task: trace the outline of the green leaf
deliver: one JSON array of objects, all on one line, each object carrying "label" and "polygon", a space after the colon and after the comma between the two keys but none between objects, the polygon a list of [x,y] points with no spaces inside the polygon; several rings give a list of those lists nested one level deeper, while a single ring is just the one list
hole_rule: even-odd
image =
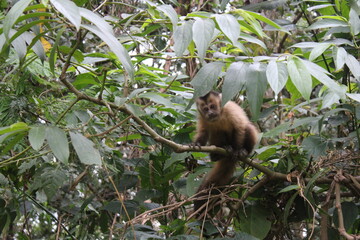
[{"label": "green leaf", "polygon": [[194,98],[205,95],[206,94],[212,89],[216,82],[224,65],[224,63],[220,62],[210,62],[212,63],[205,64],[198,72],[192,80],[191,83],[195,89]]},{"label": "green leaf", "polygon": [[248,14],[261,21],[275,28],[288,34],[292,34],[286,30],[279,25],[271,20],[258,13],[249,11],[246,11]]},{"label": "green leaf", "polygon": [[[250,35],[249,34],[241,33],[240,36],[241,39],[245,40],[245,41],[250,43],[254,43],[260,46],[265,49],[267,49],[266,45],[265,44],[265,43],[257,38]],[[238,43],[235,45],[241,49],[243,49],[238,46]]]},{"label": "green leaf", "polygon": [[49,57],[49,64],[50,70],[54,76],[55,74],[55,65],[57,58],[56,59],[57,53],[56,53],[58,49],[59,48],[57,48],[60,41],[61,37],[63,33],[66,29],[66,27],[62,27],[57,33],[55,41],[51,49]]},{"label": "green leaf", "polygon": [[191,21],[187,21],[182,25],[177,27],[175,31],[173,36],[174,40],[174,48],[175,52],[178,57],[181,57],[189,45],[192,40],[193,36],[192,35],[192,26],[193,22]]},{"label": "green leaf", "polygon": [[309,73],[307,68],[301,59],[293,56],[289,58],[287,68],[288,66],[288,71],[291,79],[297,89],[306,100],[309,100],[312,89],[312,81],[310,73]]},{"label": "green leaf", "polygon": [[346,90],[340,85],[328,76],[331,73],[328,73],[325,69],[314,63],[309,61],[302,61],[310,74],[315,78],[318,80],[327,87],[331,91],[335,92],[341,99],[344,99]]},{"label": "green leaf", "polygon": [[46,138],[49,145],[56,158],[63,163],[68,163],[69,153],[69,147],[67,138],[65,132],[61,129],[57,127],[47,127],[46,130]]},{"label": "green leaf", "polygon": [[234,45],[236,44],[240,34],[240,25],[237,20],[233,15],[227,14],[216,14],[215,17],[220,29],[230,40]]},{"label": "green leaf", "polygon": [[299,43],[294,44],[290,47],[305,48],[315,48],[317,46],[321,44],[317,42],[301,42]]},{"label": "green leaf", "polygon": [[284,209],[284,216],[283,221],[286,225],[288,221],[288,216],[290,215],[290,211],[293,205],[295,199],[298,195],[299,193],[297,190],[288,200]]},{"label": "green leaf", "polygon": [[313,49],[310,54],[309,59],[311,61],[315,60],[318,57],[323,54],[324,51],[329,48],[332,44],[328,43],[323,43],[319,44],[315,47]]},{"label": "green leaf", "polygon": [[347,93],[346,95],[352,99],[358,102],[360,102],[360,94],[355,94]]},{"label": "green leaf", "polygon": [[309,157],[312,157],[316,159],[319,157],[324,155],[325,154],[328,147],[328,142],[324,141],[321,137],[317,136],[309,136],[303,140],[302,145],[303,149],[308,153]]},{"label": "green leaf", "polygon": [[9,126],[0,128],[0,135],[7,133],[13,132],[24,131],[28,130],[29,128],[29,127],[26,123],[22,122],[17,122],[19,123],[15,123]]},{"label": "green leaf", "polygon": [[125,69],[129,75],[132,80],[134,76],[134,69],[129,55],[127,51],[115,37],[115,36],[111,34],[108,32],[104,32],[97,27],[95,26],[86,25],[82,25],[84,28],[90,31],[96,35],[104,41],[116,55],[123,65]]},{"label": "green leaf", "polygon": [[106,22],[104,18],[97,14],[87,9],[83,8],[79,8],[79,11],[80,15],[95,25],[102,31],[106,33],[113,34],[113,30],[111,26]]},{"label": "green leaf", "polygon": [[263,102],[263,97],[267,87],[266,70],[265,65],[258,62],[257,63],[251,64],[248,70],[247,69],[246,88],[246,95],[248,99],[252,116],[252,120],[255,121],[259,118],[260,114],[261,106]]},{"label": "green leaf", "polygon": [[300,189],[301,188],[297,185],[290,185],[286,187],[279,191],[278,193],[282,193],[287,192],[294,190]]},{"label": "green leaf", "polygon": [[88,165],[95,164],[100,165],[102,164],[101,160],[101,156],[99,150],[94,147],[94,143],[80,133],[74,132],[70,132],[70,137],[75,150],[81,162]]},{"label": "green leaf", "polygon": [[46,129],[44,126],[41,126],[37,127],[32,127],[29,132],[29,141],[31,145],[34,150],[40,150],[40,149],[44,142],[45,138]]},{"label": "green leaf", "polygon": [[14,148],[14,146],[18,144],[25,136],[25,133],[22,131],[17,131],[19,132],[14,132],[2,135],[1,137],[0,135],[0,144],[3,140],[1,138],[5,137],[5,138],[14,136],[10,141],[6,143],[5,147],[1,149],[0,156],[3,155],[9,151]]},{"label": "green leaf", "polygon": [[317,117],[308,117],[306,118],[297,119],[293,122],[286,122],[276,127],[265,133],[264,133],[263,137],[273,137],[283,132],[286,132],[297,127],[317,122],[321,119]]},{"label": "green leaf", "polygon": [[170,100],[162,96],[158,93],[152,92],[148,92],[140,94],[139,95],[138,97],[142,98],[146,98],[156,103],[161,104],[167,107],[174,107]]},{"label": "green leaf", "polygon": [[360,30],[360,21],[358,13],[352,8],[351,7],[349,17],[349,21],[351,32],[354,36],[359,34]]},{"label": "green leaf", "polygon": [[349,27],[348,23],[344,21],[336,19],[320,19],[307,28],[308,30],[312,30],[322,28],[326,28],[343,27]]},{"label": "green leaf", "polygon": [[[359,211],[357,205],[353,202],[342,202],[341,204],[342,214],[343,212],[344,226],[347,232],[348,231],[352,228],[354,223],[358,217]],[[339,226],[338,221],[338,212],[336,209],[334,212],[334,223],[337,228]]]},{"label": "green leaf", "polygon": [[175,31],[177,26],[178,21],[178,17],[176,12],[172,6],[170,5],[159,5],[161,6],[157,6],[157,9],[161,11],[167,16],[169,17],[171,22],[173,26],[173,30]]},{"label": "green leaf", "polygon": [[270,61],[267,67],[266,72],[267,81],[268,81],[270,86],[273,90],[276,96],[283,89],[287,81],[288,77],[288,72],[285,64],[281,62],[277,62],[273,60],[274,61]]},{"label": "green leaf", "polygon": [[81,17],[79,9],[75,3],[69,0],[50,0],[50,1],[58,11],[64,15],[73,25],[74,23],[74,25],[78,32],[79,31],[81,23]]},{"label": "green leaf", "polygon": [[330,108],[333,104],[338,103],[339,103],[340,98],[338,94],[336,92],[329,90],[330,91],[326,91],[325,95],[323,96],[323,100],[322,104],[321,109],[328,108]]},{"label": "green leaf", "polygon": [[267,235],[270,230],[271,226],[271,222],[272,221],[268,220],[270,215],[271,214],[269,209],[263,207],[257,204],[246,206],[245,213],[242,211],[239,212],[240,216],[240,220],[241,224],[240,227],[241,230],[250,234],[255,237],[259,238],[260,239],[264,239]]},{"label": "green leaf", "polygon": [[336,69],[336,71],[338,71],[342,68],[346,61],[347,57],[347,53],[345,49],[341,47],[334,47],[333,52],[333,58],[335,63]]},{"label": "green leaf", "polygon": [[360,78],[360,63],[353,55],[349,54],[348,53],[346,60],[346,64],[349,68],[351,72],[354,76],[355,78],[359,80]]},{"label": "green leaf", "polygon": [[241,91],[241,90],[245,85],[246,81],[246,77],[248,66],[249,65],[243,62],[233,62],[227,70],[222,89],[222,103],[223,105],[228,101],[232,99],[235,95]]},{"label": "green leaf", "polygon": [[10,30],[28,5],[33,1],[31,0],[20,0],[12,7],[6,15],[4,19],[3,26],[3,32],[7,41],[9,38],[9,36]]},{"label": "green leaf", "polygon": [[202,179],[201,178],[200,182],[198,176],[203,174],[204,173],[208,172],[210,168],[202,168],[193,173],[189,174],[186,179],[186,192],[188,196],[191,196],[195,194],[197,190],[201,183]]},{"label": "green leaf", "polygon": [[215,28],[215,24],[214,23],[211,19],[207,19],[197,18],[192,28],[193,34],[193,39],[195,43],[198,53],[198,55],[202,61],[205,57],[206,53],[206,51],[212,39],[214,32]]}]

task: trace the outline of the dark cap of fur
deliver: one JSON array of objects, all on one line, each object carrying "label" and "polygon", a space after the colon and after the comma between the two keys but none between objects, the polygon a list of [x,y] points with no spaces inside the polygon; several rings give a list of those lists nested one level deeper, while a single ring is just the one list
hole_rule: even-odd
[{"label": "dark cap of fur", "polygon": [[221,94],[215,91],[211,90],[211,91],[206,94],[206,95],[200,97],[198,98],[205,101],[210,95],[220,96],[219,95]]}]

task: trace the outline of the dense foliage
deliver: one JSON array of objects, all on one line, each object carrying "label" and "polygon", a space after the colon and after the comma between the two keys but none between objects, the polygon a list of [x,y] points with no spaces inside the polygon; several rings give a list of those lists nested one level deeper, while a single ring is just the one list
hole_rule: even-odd
[{"label": "dense foliage", "polygon": [[[360,0],[286,1],[282,0],[266,1],[159,1],[35,0],[10,1],[0,2],[0,233],[3,239],[190,239],[208,238],[227,239],[359,239],[360,227],[359,209],[360,183],[359,167],[360,125]],[[218,212],[207,219],[196,219],[192,213],[192,205],[197,187],[212,165],[208,160],[208,152],[227,153],[224,149],[206,147],[200,152],[188,146],[194,134],[196,118],[194,99],[212,89],[223,92],[223,102],[234,100],[245,109],[262,134],[254,154],[248,159],[240,159],[233,183],[221,193]]]}]

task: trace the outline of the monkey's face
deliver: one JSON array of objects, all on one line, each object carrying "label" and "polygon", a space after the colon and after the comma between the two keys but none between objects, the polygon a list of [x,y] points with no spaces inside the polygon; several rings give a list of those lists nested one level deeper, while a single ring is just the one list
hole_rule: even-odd
[{"label": "monkey's face", "polygon": [[201,98],[200,98],[196,101],[197,107],[198,110],[202,117],[208,121],[211,122],[217,121],[220,118],[221,114],[221,101],[218,95],[210,94],[206,96]]}]

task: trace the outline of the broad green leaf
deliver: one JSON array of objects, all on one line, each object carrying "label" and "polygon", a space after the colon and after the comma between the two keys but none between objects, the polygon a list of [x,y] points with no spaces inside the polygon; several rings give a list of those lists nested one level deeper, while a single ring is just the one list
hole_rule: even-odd
[{"label": "broad green leaf", "polygon": [[351,32],[354,35],[358,35],[358,34],[360,31],[360,21],[358,13],[352,8],[350,10],[349,20]]},{"label": "broad green leaf", "polygon": [[90,165],[93,164],[101,165],[102,164],[101,160],[101,156],[98,149],[95,148],[93,142],[84,136],[80,133],[74,132],[70,132],[70,135],[72,143],[77,154],[79,158],[82,163]]},{"label": "broad green leaf", "polygon": [[312,89],[312,81],[311,76],[307,68],[301,59],[293,56],[289,58],[287,68],[288,66],[288,71],[291,79],[297,89],[302,95],[306,100],[309,100]]},{"label": "broad green leaf", "polygon": [[226,73],[223,86],[222,89],[222,103],[223,105],[228,101],[232,99],[235,95],[241,91],[241,89],[245,86],[246,80],[246,75],[248,66],[249,65],[245,63],[240,61],[241,62],[235,62],[231,64]]},{"label": "broad green leaf", "polygon": [[205,95],[207,93],[211,90],[212,90],[219,76],[223,66],[224,66],[224,63],[220,62],[210,62],[212,63],[205,64],[198,72],[192,80],[191,83],[195,89],[194,98]]},{"label": "broad green leaf", "polygon": [[346,64],[349,68],[351,72],[358,81],[360,78],[360,63],[353,55],[349,54],[348,53],[346,60]]},{"label": "broad green leaf", "polygon": [[247,69],[246,80],[246,95],[248,99],[250,108],[252,115],[252,120],[255,121],[259,118],[260,114],[261,106],[263,102],[263,97],[267,87],[266,73],[266,69],[264,64],[257,62],[258,63],[251,64],[248,70]]},{"label": "broad green leaf", "polygon": [[[355,202],[342,202],[341,205],[341,209],[343,214],[344,226],[346,230],[347,231],[348,231],[352,228],[354,223],[358,217],[359,211],[358,207]],[[334,211],[334,223],[337,228],[339,226],[338,217],[338,211]]]},{"label": "broad green leaf", "polygon": [[346,61],[347,57],[347,53],[345,49],[341,47],[334,47],[333,52],[333,58],[335,63],[336,71],[338,71],[342,68]]},{"label": "broad green leaf", "polygon": [[336,92],[329,90],[330,91],[326,91],[325,95],[324,95],[321,107],[321,109],[328,108],[330,108],[333,104],[338,103],[339,103],[340,98],[338,94]]},{"label": "broad green leaf", "polygon": [[173,103],[172,105],[171,101],[157,93],[151,92],[147,92],[145,93],[139,94],[138,98],[139,97],[142,98],[146,98],[156,103],[161,104],[167,107],[173,107]]},{"label": "broad green leaf", "polygon": [[320,19],[307,28],[308,30],[312,30],[316,29],[325,28],[344,27],[349,27],[348,23],[344,21],[336,19]]},{"label": "broad green leaf", "polygon": [[[21,59],[25,57],[27,52],[27,49],[26,40],[23,34],[22,34],[12,41],[12,43],[11,43],[15,51],[18,56],[19,59]],[[9,35],[12,37],[15,33],[16,31],[12,29],[11,28]]]},{"label": "broad green leaf", "polygon": [[29,141],[31,145],[34,150],[40,150],[40,149],[43,144],[45,139],[46,127],[42,126],[38,126],[40,127],[32,127],[29,132]]},{"label": "broad green leaf", "polygon": [[195,43],[198,53],[198,55],[202,61],[205,57],[206,53],[206,51],[212,39],[214,32],[215,28],[215,24],[214,23],[211,19],[207,19],[197,18],[192,28],[193,34],[193,39]]},{"label": "broad green leaf", "polygon": [[127,109],[134,115],[139,117],[140,116],[145,115],[146,113],[142,108],[137,105],[131,104],[124,104]]},{"label": "broad green leaf", "polygon": [[3,32],[7,40],[9,39],[9,36],[10,30],[13,26],[17,20],[26,8],[32,1],[33,0],[20,0],[12,7],[6,15],[4,19],[3,26]]},{"label": "broad green leaf", "polygon": [[305,48],[313,48],[321,44],[317,42],[301,42],[299,43],[294,44],[290,47]]},{"label": "broad green leaf", "polygon": [[14,149],[15,145],[17,145],[25,136],[26,135],[23,130],[18,130],[18,131],[6,134],[4,134],[1,136],[0,137],[0,143],[3,142],[2,138],[6,138],[11,136],[11,137],[10,141],[6,142],[6,145],[2,148],[1,149],[0,156],[3,155],[12,149]]},{"label": "broad green leaf", "polygon": [[[306,187],[304,191],[304,196],[309,198],[312,193],[312,191],[311,191],[313,188],[314,184],[318,178],[319,178],[323,175],[325,171],[318,171],[317,173],[313,175],[309,181],[307,183]],[[312,196],[310,197],[312,198]]]},{"label": "broad green leaf", "polygon": [[307,11],[311,11],[325,8],[334,6],[331,4],[321,4],[319,5],[312,6],[308,8],[307,7]]},{"label": "broad green leaf", "polygon": [[137,133],[135,134],[131,134],[123,136],[124,137],[117,138],[117,141],[125,141],[134,140],[141,139],[142,135],[141,137],[141,134]]},{"label": "broad green leaf", "polygon": [[308,118],[303,118],[297,119],[293,122],[286,122],[272,129],[265,133],[264,133],[263,137],[273,137],[278,135],[281,133],[289,131],[289,130],[297,128],[297,127],[305,125],[315,123],[313,122],[317,123],[320,119],[319,117],[306,117]]},{"label": "broad green leaf", "polygon": [[191,173],[187,176],[186,181],[186,192],[188,196],[191,196],[195,194],[196,192],[196,188],[197,190],[200,184],[201,184],[201,180],[199,180],[198,176],[200,176],[204,173],[208,172],[211,169],[209,168],[202,168],[198,170],[194,173]]},{"label": "broad green leaf", "polygon": [[258,13],[249,11],[246,11],[248,14],[261,21],[275,28],[288,34],[292,34],[286,30],[276,23],[262,15]]},{"label": "broad green leaf", "polygon": [[75,3],[69,0],[50,0],[50,1],[57,10],[61,13],[74,25],[78,32],[79,31],[81,23],[81,17],[79,9]]},{"label": "broad green leaf", "polygon": [[311,61],[315,60],[318,57],[322,54],[323,54],[324,51],[328,49],[331,45],[330,43],[322,43],[320,44],[313,48],[313,49],[310,54],[309,59]]},{"label": "broad green leaf", "polygon": [[86,25],[82,25],[84,28],[90,31],[96,35],[104,41],[116,55],[123,65],[126,71],[129,75],[132,80],[134,76],[134,69],[129,55],[127,51],[115,37],[114,35],[113,35],[108,32],[104,32],[97,27],[95,26]]},{"label": "broad green leaf", "polygon": [[46,130],[46,138],[49,145],[56,158],[63,163],[68,163],[69,153],[69,149],[68,140],[64,131],[61,129],[57,127],[47,127]]},{"label": "broad green leaf", "polygon": [[278,193],[281,193],[290,191],[299,189],[301,188],[297,185],[290,185],[286,187],[279,191]]},{"label": "broad green leaf", "polygon": [[282,89],[283,89],[287,81],[288,77],[288,73],[287,69],[286,64],[282,63],[283,62],[270,61],[267,67],[266,72],[267,81],[268,81],[270,86],[273,90],[276,96]]},{"label": "broad green leaf", "polygon": [[257,21],[255,17],[250,14],[251,12],[241,9],[238,9],[234,11],[237,12],[240,16],[244,18],[245,21],[241,21],[241,27],[246,29],[255,34],[261,38],[263,38],[267,37],[265,33],[264,34],[263,29],[259,22]]},{"label": "broad green leaf", "polygon": [[170,5],[159,5],[161,6],[157,6],[157,9],[161,11],[168,17],[169,17],[171,22],[173,26],[173,30],[175,31],[177,26],[178,21],[178,17],[176,12],[172,6]]},{"label": "broad green leaf", "polygon": [[293,207],[293,204],[295,199],[299,194],[299,193],[297,190],[288,200],[284,209],[284,216],[283,221],[286,225],[288,221],[288,216],[290,215],[290,211]]},{"label": "broad green leaf", "polygon": [[[267,49],[267,48],[264,42],[255,37],[252,36],[248,34],[242,33],[240,33],[240,38],[246,41],[247,42],[254,43],[260,46],[265,49]],[[247,52],[242,49],[245,48],[243,47],[239,48],[241,49],[245,52]],[[239,46],[237,45],[236,45],[237,47]]]},{"label": "broad green leaf", "polygon": [[328,142],[324,141],[321,137],[317,136],[310,136],[306,138],[305,138],[302,143],[302,148],[308,153],[309,157],[313,157],[315,159],[325,154],[328,146]]},{"label": "broad green leaf", "polygon": [[355,94],[347,93],[346,95],[352,99],[358,102],[360,102],[360,94]]},{"label": "broad green leaf", "polygon": [[240,228],[241,230],[250,234],[255,237],[256,237],[260,239],[264,239],[267,235],[270,230],[271,226],[271,222],[272,221],[268,220],[271,214],[269,209],[268,209],[257,204],[253,204],[255,205],[250,205],[245,208],[245,213],[242,212],[244,211],[239,211],[240,215],[240,221],[241,223]]},{"label": "broad green leaf", "polygon": [[332,91],[336,93],[340,98],[344,99],[346,90],[340,85],[328,76],[329,75],[330,75],[325,69],[314,63],[309,61],[302,61],[305,65],[309,73]]},{"label": "broad green leaf", "polygon": [[240,31],[240,25],[237,20],[233,15],[227,14],[216,14],[215,17],[220,29],[230,40],[235,45],[239,37]]},{"label": "broad green leaf", "polygon": [[11,132],[23,131],[27,131],[29,128],[29,127],[26,123],[22,122],[17,122],[19,123],[15,123],[9,126],[0,128],[0,135]]},{"label": "broad green leaf", "polygon": [[100,85],[100,83],[96,81],[96,78],[90,73],[84,73],[76,76],[76,80],[73,83],[73,84],[77,89],[81,89],[87,86],[96,85]]},{"label": "broad green leaf", "polygon": [[106,22],[104,18],[93,12],[87,9],[83,8],[79,8],[79,11],[80,15],[98,27],[101,31],[106,32],[110,33],[108,34],[113,34],[113,31],[111,26]]},{"label": "broad green leaf", "polygon": [[174,48],[175,52],[178,57],[181,57],[189,45],[192,40],[192,26],[193,22],[189,21],[186,21],[185,23],[177,27],[175,31],[173,36],[174,40]]}]

